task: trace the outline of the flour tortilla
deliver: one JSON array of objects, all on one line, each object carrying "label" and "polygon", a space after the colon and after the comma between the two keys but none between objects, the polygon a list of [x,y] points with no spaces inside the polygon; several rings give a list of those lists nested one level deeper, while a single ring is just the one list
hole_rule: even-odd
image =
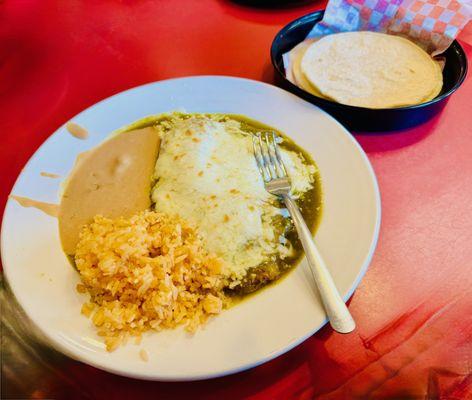
[{"label": "flour tortilla", "polygon": [[291,63],[292,61],[291,70],[293,80],[297,86],[306,91],[318,97],[325,98],[307,79],[301,70],[301,61],[306,51],[309,47],[316,39],[307,39],[296,46],[292,49],[291,54]]},{"label": "flour tortilla", "polygon": [[343,104],[371,108],[391,108],[419,104],[430,100],[438,95],[442,87],[442,74],[439,64],[417,45],[402,37],[372,32],[345,32],[326,36],[310,45],[302,57],[300,68],[309,83],[323,95]]}]

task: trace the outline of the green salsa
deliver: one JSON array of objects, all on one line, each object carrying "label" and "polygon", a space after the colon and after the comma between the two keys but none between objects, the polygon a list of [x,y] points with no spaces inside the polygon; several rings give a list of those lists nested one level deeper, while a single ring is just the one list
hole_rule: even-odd
[{"label": "green salsa", "polygon": [[[301,260],[304,254],[302,246],[294,227],[291,223],[284,226],[283,236],[291,243],[294,249],[294,253],[293,257],[283,259],[278,257],[254,268],[250,269],[241,284],[230,290],[228,288],[227,293],[240,296],[249,294],[261,289],[271,283],[275,282],[296,266]],[[322,196],[320,178],[318,169],[316,169],[314,184],[312,188],[299,197],[296,201],[305,220],[312,233],[314,234],[321,218]],[[241,123],[241,130],[254,134],[263,131],[272,131],[284,139],[280,146],[285,149],[293,151],[302,155],[306,163],[316,166],[315,162],[308,153],[285,134],[274,128],[244,116],[230,114],[226,116]],[[281,209],[285,207],[282,202],[279,202]]]}]

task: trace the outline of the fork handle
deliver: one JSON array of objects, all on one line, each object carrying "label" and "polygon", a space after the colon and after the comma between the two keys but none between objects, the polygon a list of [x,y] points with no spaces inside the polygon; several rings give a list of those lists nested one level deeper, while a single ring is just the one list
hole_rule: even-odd
[{"label": "fork handle", "polygon": [[313,240],[312,235],[304,220],[304,219],[295,202],[289,195],[283,195],[283,199],[290,214],[305,252],[306,257],[326,311],[330,324],[335,331],[342,333],[347,333],[352,332],[355,328],[355,322],[340,295],[331,276]]}]

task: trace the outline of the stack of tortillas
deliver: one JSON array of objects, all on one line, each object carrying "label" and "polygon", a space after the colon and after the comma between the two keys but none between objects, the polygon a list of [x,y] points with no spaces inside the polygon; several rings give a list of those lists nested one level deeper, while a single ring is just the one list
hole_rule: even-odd
[{"label": "stack of tortillas", "polygon": [[441,68],[437,62],[421,48],[406,38],[374,32],[345,32],[326,36],[318,40],[314,39],[306,40],[293,49],[290,56],[292,78],[299,87],[317,96],[348,105],[370,108],[392,108],[420,104],[432,99],[440,93],[443,84]]}]

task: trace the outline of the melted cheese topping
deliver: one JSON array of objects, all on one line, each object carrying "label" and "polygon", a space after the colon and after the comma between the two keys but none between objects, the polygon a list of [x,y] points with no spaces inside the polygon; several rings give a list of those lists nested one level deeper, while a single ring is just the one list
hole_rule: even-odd
[{"label": "melted cheese topping", "polygon": [[[187,119],[176,119],[167,131],[161,127],[161,147],[155,170],[156,183],[151,196],[157,211],[178,215],[194,224],[207,243],[208,249],[223,258],[227,264],[226,274],[234,280],[241,279],[249,268],[259,265],[278,252],[282,257],[288,254],[290,247],[279,235],[272,220],[276,215],[287,216],[286,210],[282,209],[274,196],[266,192],[253,155],[252,140],[251,136],[240,129],[239,121],[231,120],[223,122],[200,116],[193,116]],[[301,156],[293,152],[280,149],[292,182],[294,197],[311,188],[313,183],[314,166],[305,164]]]}]

